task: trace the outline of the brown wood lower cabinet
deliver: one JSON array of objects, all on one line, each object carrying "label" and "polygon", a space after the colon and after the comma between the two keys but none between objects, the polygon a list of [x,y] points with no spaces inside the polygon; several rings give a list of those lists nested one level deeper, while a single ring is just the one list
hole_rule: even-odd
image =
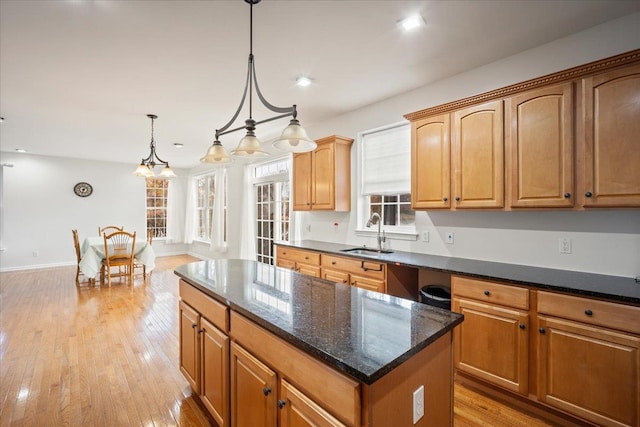
[{"label": "brown wood lower cabinet", "polygon": [[310,398],[290,384],[285,380],[280,380],[280,397],[279,406],[282,406],[280,427],[295,427],[316,426],[320,427],[341,426],[345,425],[322,408]]},{"label": "brown wood lower cabinet", "polygon": [[276,249],[276,266],[286,268],[313,277],[320,277],[320,254],[316,252],[303,250],[289,247],[277,246]]},{"label": "brown wood lower cabinet", "polygon": [[[538,329],[537,333],[538,349],[538,398],[547,404],[604,426],[638,426],[640,422],[640,316],[640,308],[546,292],[538,292]],[[612,326],[623,331],[611,330]]]},{"label": "brown wood lower cabinet", "polygon": [[179,304],[180,364],[180,369],[194,391],[217,423],[219,427],[229,426],[229,338],[225,333],[228,329],[228,311],[226,307],[201,293],[184,281],[180,281],[180,294],[182,299]]},{"label": "brown wood lower cabinet", "polygon": [[604,426],[640,426],[640,307],[633,306],[457,276],[452,276],[452,309],[465,315],[465,320],[454,332],[454,349],[455,367],[460,372],[527,397],[531,400],[579,418],[581,426],[586,421]]},{"label": "brown wood lower cabinet", "polygon": [[386,293],[386,264],[367,260],[345,257],[336,256],[328,254],[322,254],[321,259],[321,277],[325,279],[354,286],[365,289],[382,293]]}]

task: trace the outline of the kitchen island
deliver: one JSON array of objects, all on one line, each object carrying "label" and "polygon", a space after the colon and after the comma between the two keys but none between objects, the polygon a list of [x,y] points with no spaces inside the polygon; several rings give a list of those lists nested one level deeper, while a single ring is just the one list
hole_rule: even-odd
[{"label": "kitchen island", "polygon": [[435,426],[452,425],[453,397],[452,329],[464,320],[461,315],[407,300],[298,274],[288,270],[244,260],[210,260],[182,265],[174,271],[180,278],[180,365],[193,390],[219,425],[331,425],[372,426],[402,425]]}]

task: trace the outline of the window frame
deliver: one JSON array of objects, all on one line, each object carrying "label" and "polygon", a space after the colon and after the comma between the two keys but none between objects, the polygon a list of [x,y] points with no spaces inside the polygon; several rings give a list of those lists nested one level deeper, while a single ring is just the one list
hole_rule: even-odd
[{"label": "window frame", "polygon": [[[357,190],[356,199],[356,220],[355,235],[362,237],[369,237],[377,235],[377,225],[367,228],[365,223],[369,220],[370,204],[370,195],[362,195],[363,167],[363,151],[364,135],[387,130],[398,127],[410,126],[409,122],[399,122],[389,125],[384,126],[357,133],[357,140],[356,153],[357,159],[356,166],[356,186]],[[382,225],[382,230],[384,230],[387,237],[398,240],[417,240],[418,234],[415,222],[415,219],[413,225]],[[397,194],[399,203],[401,194],[411,194],[405,193]],[[387,196],[394,196],[394,194],[384,194]]]}]

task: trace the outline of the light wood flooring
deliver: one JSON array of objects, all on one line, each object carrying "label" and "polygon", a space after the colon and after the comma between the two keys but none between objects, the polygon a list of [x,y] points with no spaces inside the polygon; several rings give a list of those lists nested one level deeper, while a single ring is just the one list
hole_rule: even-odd
[{"label": "light wood flooring", "polygon": [[[198,260],[187,255],[158,258],[154,273],[144,281],[140,274],[131,285],[126,279],[115,279],[110,287],[89,285],[82,275],[79,288],[75,283],[75,267],[0,273],[0,426],[211,426],[210,422],[194,398],[186,381],[179,372],[178,333],[178,278],[172,273],[175,266]],[[456,384],[454,426],[470,426],[548,426],[552,424],[493,400],[469,388]]]}]

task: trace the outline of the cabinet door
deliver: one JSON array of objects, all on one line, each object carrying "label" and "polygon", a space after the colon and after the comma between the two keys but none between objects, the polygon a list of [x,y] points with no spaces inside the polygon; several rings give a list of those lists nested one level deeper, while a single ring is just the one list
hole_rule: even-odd
[{"label": "cabinet door", "polygon": [[280,427],[322,427],[343,426],[345,425],[322,408],[316,403],[293,386],[284,380],[280,381],[280,395],[281,401],[279,405],[281,409],[280,416]]},{"label": "cabinet door", "polygon": [[640,64],[583,79],[584,123],[584,193],[584,206],[640,206]]},{"label": "cabinet door", "polygon": [[349,284],[349,274],[344,272],[322,268],[322,273],[321,278],[337,283]]},{"label": "cabinet door", "polygon": [[200,316],[194,309],[182,301],[179,302],[180,325],[180,370],[189,383],[192,389],[196,394],[200,394],[200,375],[199,366],[200,364],[198,346],[198,329]]},{"label": "cabinet door", "polygon": [[454,330],[454,362],[457,369],[471,374],[487,381],[518,393],[526,395],[528,390],[528,313],[457,298],[453,298],[452,310],[465,316],[463,323]]},{"label": "cabinet door", "polygon": [[320,277],[320,268],[319,266],[315,266],[302,263],[297,263],[296,268],[297,266],[296,271],[302,274],[314,277]]},{"label": "cabinet door", "polygon": [[412,125],[412,189],[411,193],[412,209],[419,209],[450,208],[450,197],[451,188],[450,183],[451,176],[450,149],[450,118],[449,113],[415,122]]},{"label": "cabinet door", "polygon": [[611,426],[637,426],[640,420],[640,390],[639,386],[640,338],[584,324],[548,317],[538,316],[539,329],[538,396],[541,401],[602,425]]},{"label": "cabinet door", "polygon": [[229,410],[229,403],[228,392],[229,388],[228,379],[229,347],[229,338],[212,324],[204,318],[201,318],[201,368],[202,372],[201,395],[201,399],[203,403],[215,420],[219,427],[223,427],[228,426],[229,420],[228,414]]},{"label": "cabinet door", "polygon": [[276,425],[276,418],[277,380],[275,372],[270,369],[237,344],[232,341],[230,354],[231,358],[231,418],[232,426],[243,427],[258,427],[265,426],[272,427]]},{"label": "cabinet door", "polygon": [[573,82],[540,89],[514,96],[506,100],[507,157],[507,189],[512,207],[571,207],[575,198],[574,190],[573,149],[574,145],[573,118]]},{"label": "cabinet door", "polygon": [[319,145],[313,153],[311,189],[312,195],[312,210],[333,210],[335,207],[335,185],[334,181],[335,175],[335,144],[331,143]]},{"label": "cabinet door", "polygon": [[456,209],[461,208],[499,208],[504,206],[504,149],[503,126],[503,104],[500,100],[456,111],[453,116],[454,126],[452,152],[453,159],[454,199],[453,205]]},{"label": "cabinet door", "polygon": [[384,293],[386,292],[385,280],[376,279],[352,274],[350,276],[350,281],[351,285],[364,289],[377,292]]},{"label": "cabinet door", "polygon": [[293,155],[293,209],[298,211],[303,210],[310,210],[312,201],[311,197],[312,163],[312,152],[307,152],[305,153],[297,153]]}]

